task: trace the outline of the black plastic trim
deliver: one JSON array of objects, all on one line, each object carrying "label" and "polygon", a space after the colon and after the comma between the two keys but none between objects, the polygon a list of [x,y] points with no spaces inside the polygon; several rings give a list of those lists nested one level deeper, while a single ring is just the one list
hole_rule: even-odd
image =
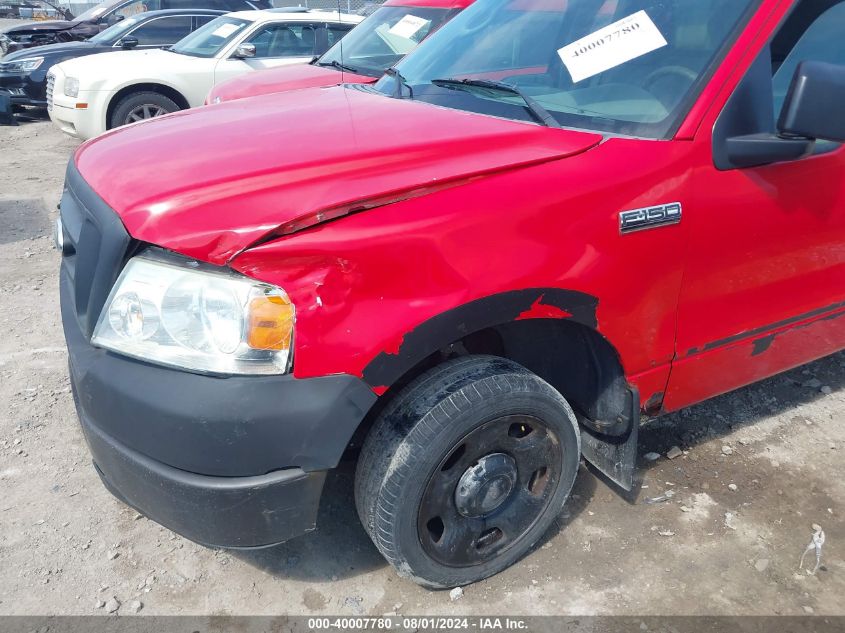
[{"label": "black plastic trim", "polygon": [[557,288],[534,288],[506,292],[482,298],[437,315],[422,323],[406,334],[397,353],[380,352],[364,369],[363,378],[374,387],[390,386],[406,372],[434,352],[472,333],[515,320],[537,303],[558,308],[568,313],[571,320],[595,329],[597,325],[596,313],[599,299],[585,293]]},{"label": "black plastic trim", "polygon": [[284,470],[261,476],[238,478],[204,477],[165,466],[122,445],[82,417],[82,427],[93,457],[96,469],[106,487],[119,499],[153,520],[191,540],[210,546],[242,548],[264,547],[276,544],[315,529],[320,497],[325,478],[325,472],[306,473],[299,469]]}]

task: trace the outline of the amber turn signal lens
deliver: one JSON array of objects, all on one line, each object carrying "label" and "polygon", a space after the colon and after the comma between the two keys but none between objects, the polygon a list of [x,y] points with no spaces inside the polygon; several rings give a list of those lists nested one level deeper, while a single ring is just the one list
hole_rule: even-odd
[{"label": "amber turn signal lens", "polygon": [[250,348],[264,350],[284,350],[289,349],[292,335],[294,310],[290,302],[286,297],[276,296],[255,297],[249,302],[247,342]]}]

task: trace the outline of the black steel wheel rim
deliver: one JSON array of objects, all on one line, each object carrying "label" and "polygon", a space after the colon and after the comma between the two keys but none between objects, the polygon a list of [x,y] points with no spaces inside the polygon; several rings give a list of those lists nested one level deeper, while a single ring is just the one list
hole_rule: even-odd
[{"label": "black steel wheel rim", "polygon": [[436,561],[449,567],[467,567],[486,563],[521,542],[547,509],[560,480],[563,462],[562,447],[555,432],[535,416],[511,415],[491,420],[470,431],[446,453],[429,477],[419,505],[417,525],[420,542],[425,552]]}]

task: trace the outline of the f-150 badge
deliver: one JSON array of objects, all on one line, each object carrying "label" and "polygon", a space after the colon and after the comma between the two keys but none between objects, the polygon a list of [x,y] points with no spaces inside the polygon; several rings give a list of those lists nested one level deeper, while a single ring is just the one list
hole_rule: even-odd
[{"label": "f-150 badge", "polygon": [[680,223],[682,215],[682,208],[681,203],[676,202],[662,205],[619,212],[620,233],[624,234],[641,230]]}]

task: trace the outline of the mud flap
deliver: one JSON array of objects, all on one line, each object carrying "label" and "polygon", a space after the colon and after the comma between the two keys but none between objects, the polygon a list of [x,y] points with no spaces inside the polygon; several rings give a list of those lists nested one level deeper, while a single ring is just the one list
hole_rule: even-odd
[{"label": "mud flap", "polygon": [[614,437],[599,434],[581,425],[581,447],[583,457],[611,481],[625,490],[629,492],[633,490],[637,455],[638,431],[640,419],[639,400],[636,392],[632,392],[630,399],[629,427],[627,433],[618,437]]},{"label": "mud flap", "polygon": [[0,88],[0,125],[9,125],[14,126],[18,125],[13,113],[13,107],[11,101],[11,94],[7,91]]}]

